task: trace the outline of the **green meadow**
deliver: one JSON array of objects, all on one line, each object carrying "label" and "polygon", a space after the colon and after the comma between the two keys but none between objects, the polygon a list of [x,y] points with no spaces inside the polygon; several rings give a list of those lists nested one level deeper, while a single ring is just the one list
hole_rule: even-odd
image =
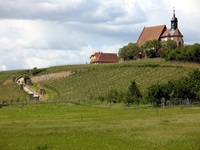
[{"label": "green meadow", "polygon": [[[195,69],[199,69],[200,65],[195,63],[167,62],[162,59],[143,60],[126,62],[115,64],[87,65],[72,65],[51,67],[42,69],[38,76],[65,71],[71,71],[75,73],[67,77],[50,80],[44,80],[34,84],[33,88],[37,89],[43,87],[46,92],[44,99],[39,103],[30,102],[27,93],[20,91],[17,84],[12,82],[12,75],[19,76],[28,71],[26,70],[20,70],[0,72],[0,150],[59,150],[63,149],[72,150],[129,150],[141,149],[156,150],[164,149],[171,150],[183,149],[184,150],[200,150],[200,112],[200,107],[190,107],[182,106],[162,109],[160,108],[154,108],[149,104],[143,103],[139,106],[137,105],[127,106],[122,103],[116,104],[98,101],[98,97],[106,95],[110,90],[127,91],[131,81],[135,80],[143,95],[145,95],[147,88],[154,84],[161,83],[166,83],[171,80],[175,80],[187,77],[189,73]],[[34,77],[30,74],[30,78]]]},{"label": "green meadow", "polygon": [[77,105],[69,103],[47,103],[45,104],[13,105],[0,108],[0,150],[7,150],[58,150],[64,149],[73,150],[80,149],[85,150],[92,149],[99,150],[105,149],[114,150],[120,150],[147,149],[151,150],[170,149],[175,150],[179,149],[186,150],[200,150],[200,118],[200,107],[170,108],[162,109],[145,107],[137,108],[132,107],[128,108],[122,106],[118,107],[114,106],[106,107],[92,107],[88,105]]}]

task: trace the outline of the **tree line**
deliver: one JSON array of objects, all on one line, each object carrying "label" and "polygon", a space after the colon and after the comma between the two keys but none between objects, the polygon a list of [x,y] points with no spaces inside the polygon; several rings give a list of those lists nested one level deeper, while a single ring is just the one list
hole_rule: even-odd
[{"label": "tree line", "polygon": [[175,103],[179,101],[180,100],[200,100],[200,71],[198,70],[194,70],[194,71],[190,73],[188,77],[173,81],[168,81],[168,83],[164,84],[155,84],[148,88],[147,90],[147,94],[146,99],[148,99],[149,102],[156,106],[160,105],[162,102],[162,98],[166,99],[165,100],[165,103],[170,100],[175,102]]},{"label": "tree line", "polygon": [[154,58],[159,57],[163,58],[168,61],[172,61],[170,60],[177,61],[184,61],[191,62],[200,63],[200,44],[197,43],[192,45],[187,45],[182,48],[178,47],[176,42],[172,40],[165,41],[151,40],[153,41],[148,41],[140,47],[135,43],[130,43],[127,45],[119,49],[118,54],[120,60],[124,60],[124,61],[140,59],[147,58]]},{"label": "tree line", "polygon": [[199,101],[200,99],[200,71],[198,70],[194,70],[194,71],[190,73],[188,77],[182,78],[178,80],[170,81],[167,82],[169,83],[159,84],[155,84],[151,86],[147,89],[146,93],[141,93],[138,86],[135,81],[135,80],[132,81],[126,92],[123,92],[115,90],[111,90],[104,96],[99,96],[98,98],[101,102],[106,101],[110,103],[124,103],[127,105],[137,104],[138,106],[141,102],[146,103],[150,103],[155,106],[160,106],[162,103],[162,99],[166,100],[164,102],[166,106],[168,101],[169,102],[174,102],[174,104],[179,104],[180,99],[181,100],[186,100],[190,101],[195,100]]}]

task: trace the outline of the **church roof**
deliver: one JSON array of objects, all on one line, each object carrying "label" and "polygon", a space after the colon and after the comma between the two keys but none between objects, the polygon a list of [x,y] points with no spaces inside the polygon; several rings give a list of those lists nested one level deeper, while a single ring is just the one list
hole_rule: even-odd
[{"label": "church roof", "polygon": [[154,40],[159,40],[161,36],[167,28],[166,29],[166,25],[160,25],[160,26],[144,27],[144,28],[137,42],[138,45],[141,46],[147,41]]},{"label": "church roof", "polygon": [[178,28],[175,30],[171,29],[167,29],[162,35],[161,38],[170,37],[183,37],[183,36],[179,30]]}]

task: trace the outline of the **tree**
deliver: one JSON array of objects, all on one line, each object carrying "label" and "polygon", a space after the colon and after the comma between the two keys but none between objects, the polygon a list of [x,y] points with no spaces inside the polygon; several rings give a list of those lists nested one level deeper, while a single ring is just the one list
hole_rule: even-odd
[{"label": "tree", "polygon": [[171,49],[176,49],[177,47],[177,43],[173,40],[166,40],[168,41],[163,41],[162,44],[162,50]]},{"label": "tree", "polygon": [[138,106],[139,105],[140,99],[142,96],[140,91],[139,88],[138,88],[136,83],[134,79],[131,83],[130,87],[129,85],[129,90],[128,91],[125,99],[125,103],[130,104],[134,104],[132,103],[137,102]]},{"label": "tree", "polygon": [[187,56],[188,56],[187,60],[190,61],[198,63],[200,62],[200,44],[197,43],[193,45],[187,47]]},{"label": "tree", "polygon": [[164,47],[163,51],[161,51],[160,56],[166,59],[167,60],[183,61],[187,61],[191,62],[200,63],[200,44],[197,43],[193,45],[188,45],[183,48],[175,48],[173,45],[173,43],[170,43],[169,46],[165,47],[165,44]]},{"label": "tree", "polygon": [[[123,101],[124,97],[124,93],[122,92],[120,92],[116,90],[110,90],[106,96],[105,100],[106,98],[108,102],[110,103],[114,102],[112,103],[121,103],[119,102]],[[103,97],[100,98],[102,99],[103,98],[104,101],[104,98]]]},{"label": "tree", "polygon": [[119,58],[125,60],[129,60],[138,59],[136,58],[140,57],[141,51],[140,47],[135,43],[129,43],[129,44],[120,49],[118,53]]},{"label": "tree", "polygon": [[149,40],[151,41],[146,41],[145,44],[142,45],[142,48],[146,53],[149,58],[154,58],[159,56],[159,51],[160,51],[162,46],[160,41],[156,40]]},{"label": "tree", "polygon": [[107,94],[107,98],[108,102],[109,102],[112,103],[110,102],[116,103],[118,98],[118,94],[119,95],[117,90],[113,90],[109,91],[109,93]]},{"label": "tree", "polygon": [[198,69],[195,70],[189,74],[189,79],[188,80],[191,85],[191,89],[194,93],[198,93],[200,90],[200,70],[196,70]]},{"label": "tree", "polygon": [[193,72],[189,74],[189,77],[180,79],[175,81],[170,81],[166,84],[157,84],[153,85],[147,89],[147,94],[146,99],[150,100],[148,101],[150,102],[156,106],[159,106],[157,105],[161,104],[161,100],[163,97],[167,100],[172,99],[179,100],[192,99],[199,98],[200,86],[200,71],[198,70],[194,70]]},{"label": "tree", "polygon": [[156,106],[160,106],[158,105],[161,104],[161,98],[165,97],[164,96],[163,89],[164,88],[160,85],[157,84],[155,85],[150,86],[147,90],[147,97],[145,98],[149,99],[147,100]]}]

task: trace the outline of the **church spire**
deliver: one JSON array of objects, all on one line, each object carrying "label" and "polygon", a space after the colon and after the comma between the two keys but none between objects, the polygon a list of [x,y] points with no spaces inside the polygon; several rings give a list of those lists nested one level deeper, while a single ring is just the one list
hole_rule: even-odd
[{"label": "church spire", "polygon": [[175,7],[173,10],[173,16],[171,20],[171,28],[172,30],[176,30],[178,27],[178,20],[175,15]]}]

